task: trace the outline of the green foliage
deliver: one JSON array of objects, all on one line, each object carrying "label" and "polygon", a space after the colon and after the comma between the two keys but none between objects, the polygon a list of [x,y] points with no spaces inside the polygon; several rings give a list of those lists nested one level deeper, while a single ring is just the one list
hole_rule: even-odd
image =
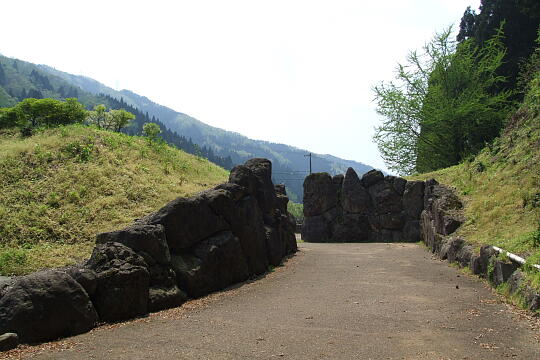
[{"label": "green foliage", "polygon": [[74,98],[70,98],[63,101],[52,99],[39,99],[27,98],[10,108],[4,108],[0,113],[0,128],[4,128],[17,127],[23,129],[34,129],[38,127],[49,127],[77,123],[81,123],[86,116],[86,111],[82,105]]},{"label": "green foliage", "polygon": [[18,269],[25,266],[27,261],[27,256],[26,252],[22,249],[16,248],[6,249],[0,249],[0,274],[11,275],[16,274]]},{"label": "green foliage", "polygon": [[143,126],[143,133],[149,140],[149,141],[153,142],[157,141],[158,137],[158,136],[161,132],[161,130],[158,124],[154,123],[145,123]]},{"label": "green foliage", "polygon": [[374,88],[377,105],[377,112],[384,117],[381,125],[377,127],[374,137],[383,158],[390,169],[402,174],[429,171],[454,165],[478,151],[489,141],[498,136],[508,109],[510,92],[504,91],[494,95],[489,92],[491,88],[504,81],[503,77],[497,76],[495,72],[500,65],[504,54],[500,33],[489,41],[484,48],[479,49],[470,41],[466,41],[459,45],[450,39],[453,29],[449,28],[434,37],[431,42],[425,45],[421,54],[415,51],[409,52],[406,65],[398,64],[396,83],[382,83]]},{"label": "green foliage", "polygon": [[131,120],[135,119],[135,115],[129,112],[124,109],[113,110],[113,109],[107,111],[106,106],[102,104],[95,106],[93,111],[89,111],[86,119],[87,123],[93,124],[100,128],[112,131],[118,132],[124,128],[129,124]]},{"label": "green foliage", "polygon": [[304,219],[303,208],[303,204],[295,203],[291,201],[289,201],[287,207],[288,207],[288,211],[295,217],[297,221],[303,221]]}]

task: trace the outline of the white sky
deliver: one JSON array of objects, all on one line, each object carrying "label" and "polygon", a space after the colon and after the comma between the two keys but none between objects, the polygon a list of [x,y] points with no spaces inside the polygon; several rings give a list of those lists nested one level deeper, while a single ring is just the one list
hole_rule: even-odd
[{"label": "white sky", "polygon": [[270,0],[112,1],[3,0],[0,27],[0,53],[35,63],[47,64],[63,71],[88,76],[116,89],[129,89],[154,101],[190,115],[211,125],[238,132],[252,138],[284,143],[320,153],[327,153],[386,169],[371,136],[379,120],[374,107],[371,88],[381,80],[392,80],[396,63],[403,60],[408,50],[420,48],[434,33],[451,24],[457,25],[467,6],[479,7],[479,0],[410,0],[362,1]]}]

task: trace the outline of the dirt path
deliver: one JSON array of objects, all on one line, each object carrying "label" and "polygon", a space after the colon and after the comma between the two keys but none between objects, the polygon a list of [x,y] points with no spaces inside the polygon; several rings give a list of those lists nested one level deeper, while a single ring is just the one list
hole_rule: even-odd
[{"label": "dirt path", "polygon": [[99,328],[89,333],[40,347],[30,347],[10,354],[15,357],[44,359],[311,359],[540,359],[540,331],[537,320],[530,319],[502,303],[480,282],[439,261],[432,259],[428,252],[415,244],[300,244],[300,252],[283,266],[261,279],[224,292],[191,302],[180,308],[166,311],[127,323]]}]

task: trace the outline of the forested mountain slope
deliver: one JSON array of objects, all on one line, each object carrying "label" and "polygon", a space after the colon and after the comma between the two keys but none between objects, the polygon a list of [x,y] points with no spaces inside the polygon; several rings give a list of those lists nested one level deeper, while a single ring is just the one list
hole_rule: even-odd
[{"label": "forested mountain slope", "polygon": [[[303,177],[308,174],[309,166],[308,160],[305,156],[308,151],[285,145],[250,139],[240,134],[228,131],[208,125],[192,117],[153,102],[147,98],[127,90],[117,91],[87,77],[74,75],[59,71],[48,66],[40,65],[41,69],[66,80],[73,86],[93,94],[106,94],[117,99],[122,99],[128,104],[153,117],[157,118],[172,131],[191,139],[195,143],[213,150],[215,154],[224,158],[230,157],[234,164],[244,163],[248,158],[257,157],[269,158],[274,164],[274,182],[285,183],[292,199],[300,202],[303,193],[302,186]],[[353,167],[360,175],[372,169],[373,167],[355,161],[345,160],[329,155],[315,155],[312,163],[314,172],[344,173],[348,167]]]}]

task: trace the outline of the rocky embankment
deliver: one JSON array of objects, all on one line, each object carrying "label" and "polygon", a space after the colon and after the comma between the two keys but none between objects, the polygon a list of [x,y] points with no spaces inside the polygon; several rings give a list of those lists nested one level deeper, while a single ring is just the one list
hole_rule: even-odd
[{"label": "rocky embankment", "polygon": [[440,258],[451,263],[456,263],[463,267],[469,267],[472,273],[488,279],[492,285],[497,286],[508,282],[509,294],[520,294],[526,307],[531,310],[540,310],[540,294],[525,282],[523,274],[520,269],[521,265],[511,259],[503,260],[497,257],[497,251],[490,245],[484,245],[478,250],[461,237],[452,235],[464,221],[462,213],[463,204],[451,189],[439,184],[434,180],[427,180],[425,187],[424,209],[421,214],[421,225],[422,239],[429,249]]},{"label": "rocky embankment", "polygon": [[283,186],[274,186],[271,180],[271,162],[265,159],[252,159],[232,170],[228,182],[189,198],[178,198],[156,212],[136,221],[133,225],[121,230],[99,234],[91,257],[84,264],[67,268],[41,271],[26,276],[0,279],[0,334],[7,333],[1,337],[0,349],[6,350],[18,342],[31,343],[51,340],[88,331],[101,322],[114,322],[144,315],[149,312],[179,306],[189,298],[199,297],[266,272],[270,265],[279,265],[284,257],[296,251],[295,220],[287,211],[288,199]]}]

